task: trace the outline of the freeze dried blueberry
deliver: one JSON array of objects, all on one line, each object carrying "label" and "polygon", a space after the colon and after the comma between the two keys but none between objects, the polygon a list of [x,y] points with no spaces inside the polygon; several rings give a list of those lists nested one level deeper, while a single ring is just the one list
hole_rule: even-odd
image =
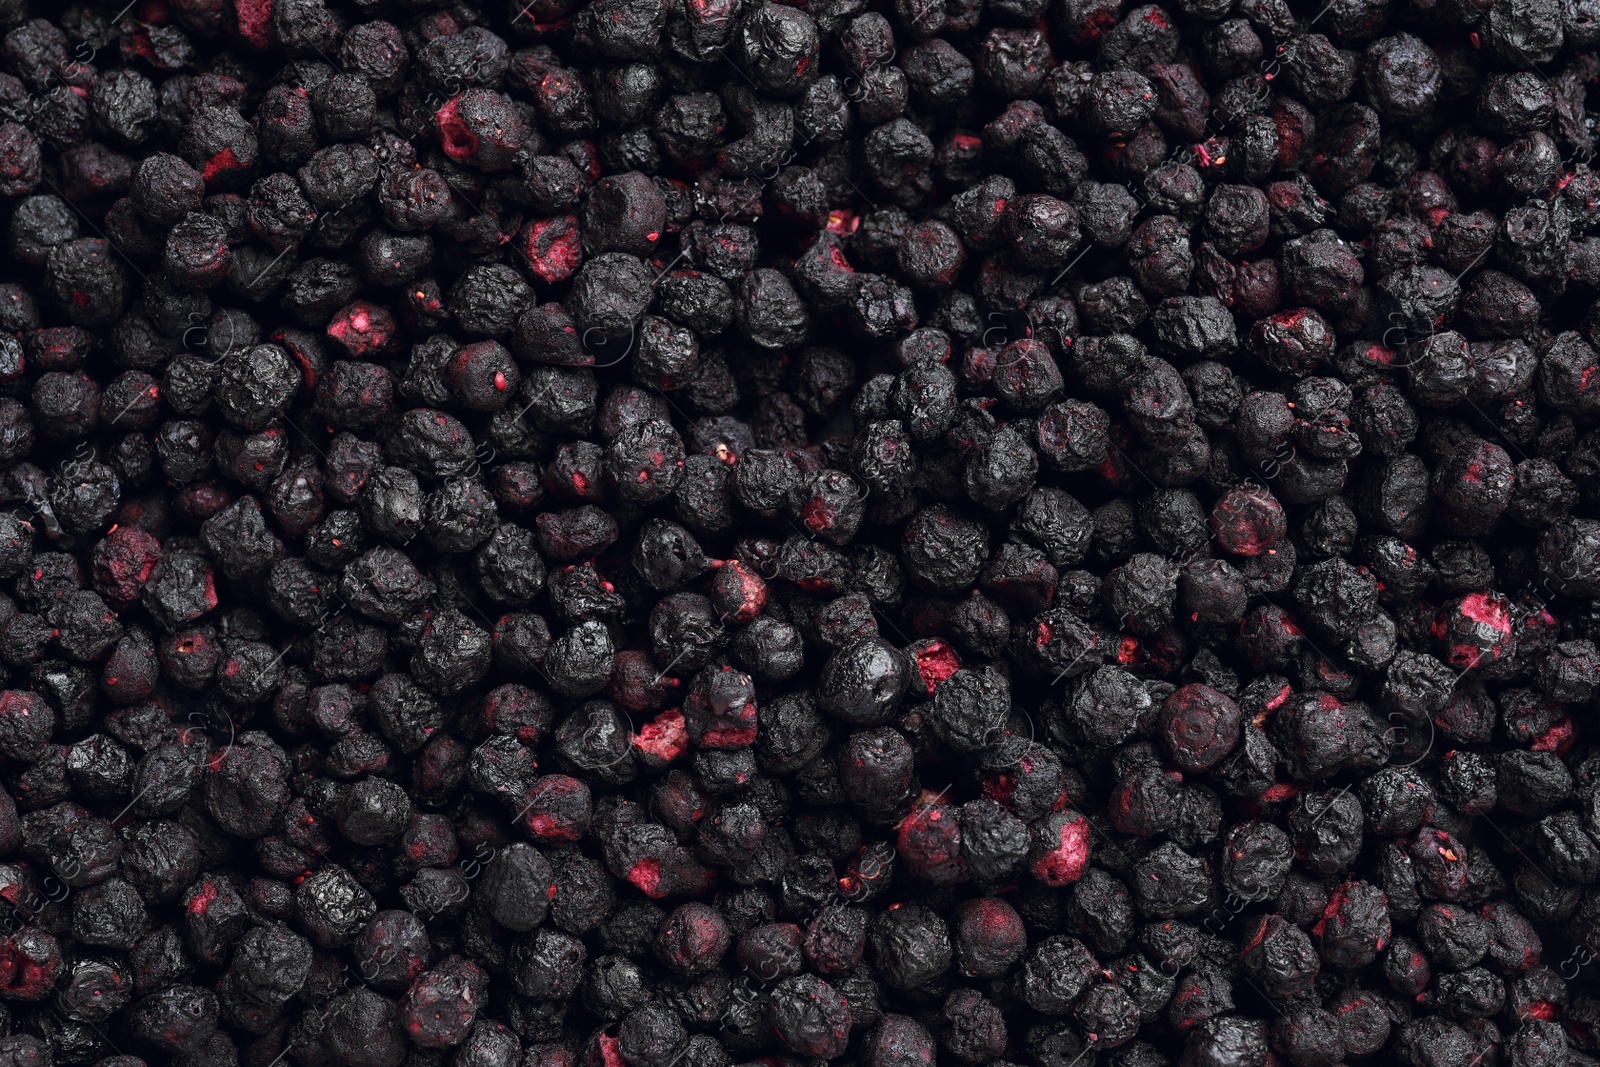
[{"label": "freeze dried blueberry", "polygon": [[[59,935],[16,933],[8,997],[44,996],[55,968],[70,974],[71,1002],[33,1029],[70,1059],[100,1056],[88,1020],[185,1059],[225,1058],[243,1036],[341,1063],[399,1063],[408,1040],[474,1065],[535,1058],[717,1067],[771,1051],[830,1058],[860,1029],[866,1060],[990,1062],[1015,1047],[1054,1067],[1101,1046],[1123,1067],[1180,1056],[1201,1063],[1328,1065],[1385,1052],[1404,1062],[1561,1058],[1554,1023],[1593,1015],[1539,959],[1533,923],[1582,924],[1599,861],[1578,705],[1592,696],[1593,453],[1594,182],[1582,167],[1585,6],[1440,10],[1409,22],[1356,2],[1298,24],[1280,3],[1137,8],[970,2],[727,10],[542,0],[491,29],[468,7],[345,25],[318,0],[249,12],[191,3],[128,30],[117,70],[103,13],[5,22],[0,183],[17,201],[7,247],[42,275],[0,294],[1,528],[0,656],[14,674],[6,701],[38,711],[11,731],[12,842],[81,893],[59,908],[17,867],[16,917]],[[666,924],[663,964],[682,972],[653,1000],[644,969],[665,913],[618,902],[613,879],[656,899],[705,893],[714,868],[734,883]],[[205,988],[196,965],[221,969],[197,1031],[165,1026],[163,994]],[[1498,805],[1516,819],[1517,865],[1466,831]],[[572,999],[603,1024],[580,1053],[558,1045]],[[1003,984],[1045,1019],[1008,1034]],[[915,1023],[878,986],[932,990]],[[510,847],[492,795],[548,862]],[[843,329],[876,351],[836,351],[815,337]],[[728,47],[750,84],[707,75]],[[997,986],[949,991],[950,963]],[[510,976],[504,1024],[477,1018]],[[1369,977],[1330,994],[1316,969]],[[320,952],[354,940],[353,973]],[[587,966],[586,934],[621,955]],[[1045,36],[1088,51],[1058,64]],[[638,778],[644,807],[611,795]],[[291,997],[331,1009],[289,1018]]]},{"label": "freeze dried blueberry", "polygon": [[218,1000],[211,991],[192,985],[178,985],[142,999],[134,1005],[132,1027],[138,1037],[153,1047],[169,1053],[194,1052],[215,1032],[218,1024]]},{"label": "freeze dried blueberry", "polygon": [[1227,758],[1236,745],[1241,718],[1238,708],[1230,698],[1207,686],[1194,684],[1178,690],[1168,697],[1161,710],[1161,738],[1168,755],[1179,768],[1186,771],[1206,770]]},{"label": "freeze dried blueberry", "polygon": [[281,815],[287,800],[287,769],[280,755],[266,746],[238,744],[224,749],[214,761],[208,763],[205,779],[205,798],[207,810],[217,822],[235,836],[253,838],[262,836],[272,829]]},{"label": "freeze dried blueberry", "polygon": [[902,653],[877,637],[869,637],[856,640],[841,648],[826,662],[818,683],[818,705],[820,709],[856,726],[876,726],[888,720],[898,706],[908,686],[908,669]]}]

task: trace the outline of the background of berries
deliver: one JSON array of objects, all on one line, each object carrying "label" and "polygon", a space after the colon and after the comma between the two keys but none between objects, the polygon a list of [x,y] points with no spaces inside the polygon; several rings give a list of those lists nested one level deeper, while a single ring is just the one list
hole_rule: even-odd
[{"label": "background of berries", "polygon": [[87,5],[0,0],[0,671],[0,1067],[444,1067],[1013,1067],[1593,1066],[1600,1061],[1600,751],[1594,744],[1600,665],[1600,178],[1593,170],[1600,0],[1175,0],[1165,7],[1112,0],[138,0]]}]

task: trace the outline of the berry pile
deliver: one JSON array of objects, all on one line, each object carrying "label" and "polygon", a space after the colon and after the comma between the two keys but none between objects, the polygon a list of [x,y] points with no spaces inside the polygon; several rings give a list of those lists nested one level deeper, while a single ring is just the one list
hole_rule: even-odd
[{"label": "berry pile", "polygon": [[1600,172],[1590,169],[1600,91],[1599,0],[672,0],[0,0],[0,673],[0,1067],[816,1067],[1338,1067],[1598,1067],[1600,1037]]}]

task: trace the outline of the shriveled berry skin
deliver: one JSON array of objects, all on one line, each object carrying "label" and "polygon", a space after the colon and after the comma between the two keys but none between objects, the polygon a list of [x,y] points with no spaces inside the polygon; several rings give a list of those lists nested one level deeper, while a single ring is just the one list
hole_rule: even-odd
[{"label": "shriveled berry skin", "polygon": [[1225,695],[1204,685],[1194,684],[1179,689],[1168,697],[1162,708],[1161,737],[1169,758],[1183,771],[1196,771],[1209,769],[1228,757],[1237,745],[1241,718],[1237,705]]},{"label": "shriveled berry skin", "polygon": [[208,812],[233,835],[248,838],[260,837],[269,831],[280,816],[287,801],[287,770],[280,756],[268,748],[255,746],[237,746],[228,750],[206,768],[205,797]]},{"label": "shriveled berry skin", "polygon": [[955,592],[967,587],[976,579],[978,570],[974,562],[987,555],[987,535],[977,524],[961,519],[944,508],[936,506],[918,513],[907,526],[903,554],[906,566],[913,580],[943,592]]},{"label": "shriveled berry skin", "polygon": [[1365,707],[1345,705],[1331,694],[1292,696],[1275,714],[1269,727],[1279,751],[1290,753],[1289,771],[1298,777],[1321,778],[1340,765],[1376,769],[1386,752],[1386,738],[1375,717]]},{"label": "shriveled berry skin", "polygon": [[458,975],[429,970],[417,978],[407,990],[399,1003],[397,1018],[407,1037],[414,1043],[424,1048],[448,1048],[459,1044],[469,1033],[476,1014],[476,996],[471,985]]},{"label": "shriveled berry skin", "polygon": [[870,928],[869,937],[873,957],[886,984],[896,988],[908,988],[918,982],[939,976],[950,965],[952,951],[948,929],[941,919],[917,905],[909,905],[897,911],[881,913]]},{"label": "shriveled berry skin", "polygon": [[724,918],[707,906],[699,904],[686,904],[675,910],[660,927],[655,940],[655,951],[663,964],[683,976],[692,977],[712,970],[731,945],[731,933]]},{"label": "shriveled berry skin", "polygon": [[854,726],[874,726],[889,720],[904,695],[908,686],[909,670],[902,653],[879,638],[862,638],[840,649],[827,663],[819,680],[818,708]]},{"label": "shriveled berry skin", "polygon": [[1246,557],[1257,556],[1268,550],[1288,532],[1281,505],[1270,492],[1258,487],[1247,486],[1224,493],[1212,513],[1212,521],[1221,546],[1234,554]]},{"label": "shriveled berry skin", "polygon": [[797,1054],[830,1058],[842,1053],[849,1040],[850,1012],[847,1000],[825,982],[811,975],[785,979],[774,989],[769,1002],[768,1013],[775,1036],[782,1045]]},{"label": "shriveled berry skin", "polygon": [[178,985],[144,998],[135,1005],[133,1025],[140,1038],[154,1047],[170,1053],[178,1053],[198,1049],[216,1031],[218,1006],[216,996],[209,991],[192,985]]},{"label": "shriveled berry skin", "polygon": [[1007,972],[1026,951],[1027,941],[1021,918],[1007,903],[993,898],[979,898],[965,903],[957,919],[955,933],[956,938],[957,966],[966,974],[972,976],[993,976]]}]

